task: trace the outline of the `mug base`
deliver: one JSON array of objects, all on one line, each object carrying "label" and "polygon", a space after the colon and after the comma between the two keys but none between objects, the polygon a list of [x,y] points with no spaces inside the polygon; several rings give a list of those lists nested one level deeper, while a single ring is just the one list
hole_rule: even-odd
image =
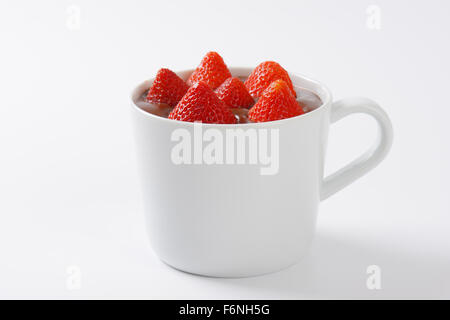
[{"label": "mug base", "polygon": [[185,273],[192,275],[197,276],[212,278],[235,279],[257,277],[279,272],[292,267],[297,264],[303,259],[306,254],[304,254],[294,261],[288,264],[274,268],[252,272],[249,271],[245,272],[215,272],[213,271],[209,272],[190,270],[189,269],[175,266],[168,262],[160,258],[161,263],[162,262],[169,267],[177,271]]}]

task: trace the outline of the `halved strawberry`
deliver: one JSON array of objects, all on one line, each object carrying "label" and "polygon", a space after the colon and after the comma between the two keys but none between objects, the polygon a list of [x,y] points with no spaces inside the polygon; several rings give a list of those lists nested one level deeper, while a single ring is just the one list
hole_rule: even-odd
[{"label": "halved strawberry", "polygon": [[281,65],[276,62],[272,61],[267,61],[259,64],[253,71],[244,83],[252,97],[256,99],[261,96],[262,92],[274,81],[280,79],[284,80],[289,87],[294,97],[296,97],[296,93],[293,87],[292,82],[287,72]]},{"label": "halved strawberry", "polygon": [[243,82],[239,79],[235,77],[231,77],[226,80],[217,88],[215,92],[219,99],[223,101],[225,104],[231,108],[240,108],[238,107],[250,108],[254,103],[254,99],[250,95],[247,90]]},{"label": "halved strawberry", "polygon": [[302,108],[293,95],[287,83],[280,79],[273,82],[266,88],[257,102],[249,111],[248,115],[249,119],[255,122],[263,122],[279,120],[297,116],[303,114],[304,112]]},{"label": "halved strawberry", "polygon": [[203,58],[200,64],[196,69],[191,75],[187,82],[190,86],[198,82],[202,81],[206,83],[210,88],[214,90],[224,82],[227,78],[231,77],[231,74],[227,67],[222,58],[218,53],[214,52],[208,52]]},{"label": "halved strawberry", "polygon": [[189,88],[187,84],[176,74],[170,70],[164,68],[159,70],[147,95],[147,101],[153,103],[163,103],[173,107],[180,101]]},{"label": "halved strawberry", "polygon": [[198,121],[204,123],[231,124],[236,123],[236,118],[229,108],[219,99],[208,85],[203,82],[200,82],[193,85],[169,115],[168,118],[171,119],[190,122],[194,122]]}]

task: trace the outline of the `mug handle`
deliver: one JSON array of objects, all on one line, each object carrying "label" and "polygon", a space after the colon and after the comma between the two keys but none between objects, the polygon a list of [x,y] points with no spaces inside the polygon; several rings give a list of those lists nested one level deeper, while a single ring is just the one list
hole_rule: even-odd
[{"label": "mug handle", "polygon": [[356,113],[361,113],[370,115],[378,122],[378,135],[376,141],[372,147],[359,157],[344,167],[324,179],[321,192],[321,200],[324,200],[350,184],[362,176],[375,167],[385,158],[391,147],[393,139],[393,131],[392,124],[388,116],[385,112],[378,104],[371,100],[366,98],[347,98],[336,102],[332,105],[330,119],[332,124],[347,116]]}]

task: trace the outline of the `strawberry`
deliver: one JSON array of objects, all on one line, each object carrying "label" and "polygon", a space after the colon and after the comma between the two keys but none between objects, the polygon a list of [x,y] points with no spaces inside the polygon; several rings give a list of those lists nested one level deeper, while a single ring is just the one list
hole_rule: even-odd
[{"label": "strawberry", "polygon": [[197,121],[205,123],[230,124],[236,123],[236,118],[229,108],[219,99],[208,85],[203,82],[200,82],[193,85],[169,115],[168,118],[171,119],[190,122],[195,122]]},{"label": "strawberry", "polygon": [[267,61],[259,64],[253,71],[244,83],[252,97],[256,99],[261,96],[262,92],[274,81],[280,79],[284,80],[289,87],[293,94],[296,98],[296,93],[293,87],[292,82],[287,72],[281,65],[276,62],[272,61]]},{"label": "strawberry", "polygon": [[160,69],[157,74],[153,82],[152,86],[149,90],[147,96],[147,101],[152,103],[156,103],[160,104],[163,103],[173,107],[178,103],[187,91],[189,87],[180,77],[172,71],[168,69]]},{"label": "strawberry", "polygon": [[203,58],[200,64],[192,74],[188,80],[188,85],[192,85],[200,81],[204,82],[214,90],[224,82],[227,78],[231,77],[231,74],[227,67],[222,58],[218,53],[214,52],[208,52]]},{"label": "strawberry", "polygon": [[300,115],[304,113],[303,109],[292,94],[290,88],[286,82],[280,79],[273,82],[265,89],[257,102],[249,111],[248,115],[249,119],[255,122],[263,122],[279,120]]},{"label": "strawberry", "polygon": [[248,92],[243,82],[239,79],[235,77],[230,77],[217,88],[215,92],[219,99],[223,101],[225,104],[231,108],[240,108],[238,107],[250,108],[254,103],[253,99]]}]

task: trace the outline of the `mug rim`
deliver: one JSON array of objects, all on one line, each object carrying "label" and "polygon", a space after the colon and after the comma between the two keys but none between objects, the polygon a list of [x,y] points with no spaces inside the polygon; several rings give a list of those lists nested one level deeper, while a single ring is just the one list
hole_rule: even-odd
[{"label": "mug rim", "polygon": [[[263,122],[256,122],[232,124],[224,124],[202,123],[203,126],[226,127],[224,128],[251,126],[263,126],[280,124],[286,122],[309,118],[321,110],[328,107],[332,101],[332,95],[330,89],[322,83],[301,74],[293,73],[288,73],[293,84],[298,86],[299,79],[309,86],[314,88],[307,88],[304,86],[300,86],[313,92],[322,100],[322,104],[317,108],[304,114],[289,118],[279,120]],[[132,104],[132,108],[142,114],[146,117],[156,119],[160,121],[167,121],[168,123],[188,125],[194,125],[194,122],[181,121],[167,118],[152,114],[142,109],[136,104],[136,100],[150,87],[154,79],[154,77],[142,82],[132,90],[130,96]],[[242,74],[247,74],[242,76],[248,76],[255,68],[243,67],[228,67],[233,77],[238,77]],[[185,70],[176,71],[174,72],[184,80],[196,69],[183,69]]]}]

